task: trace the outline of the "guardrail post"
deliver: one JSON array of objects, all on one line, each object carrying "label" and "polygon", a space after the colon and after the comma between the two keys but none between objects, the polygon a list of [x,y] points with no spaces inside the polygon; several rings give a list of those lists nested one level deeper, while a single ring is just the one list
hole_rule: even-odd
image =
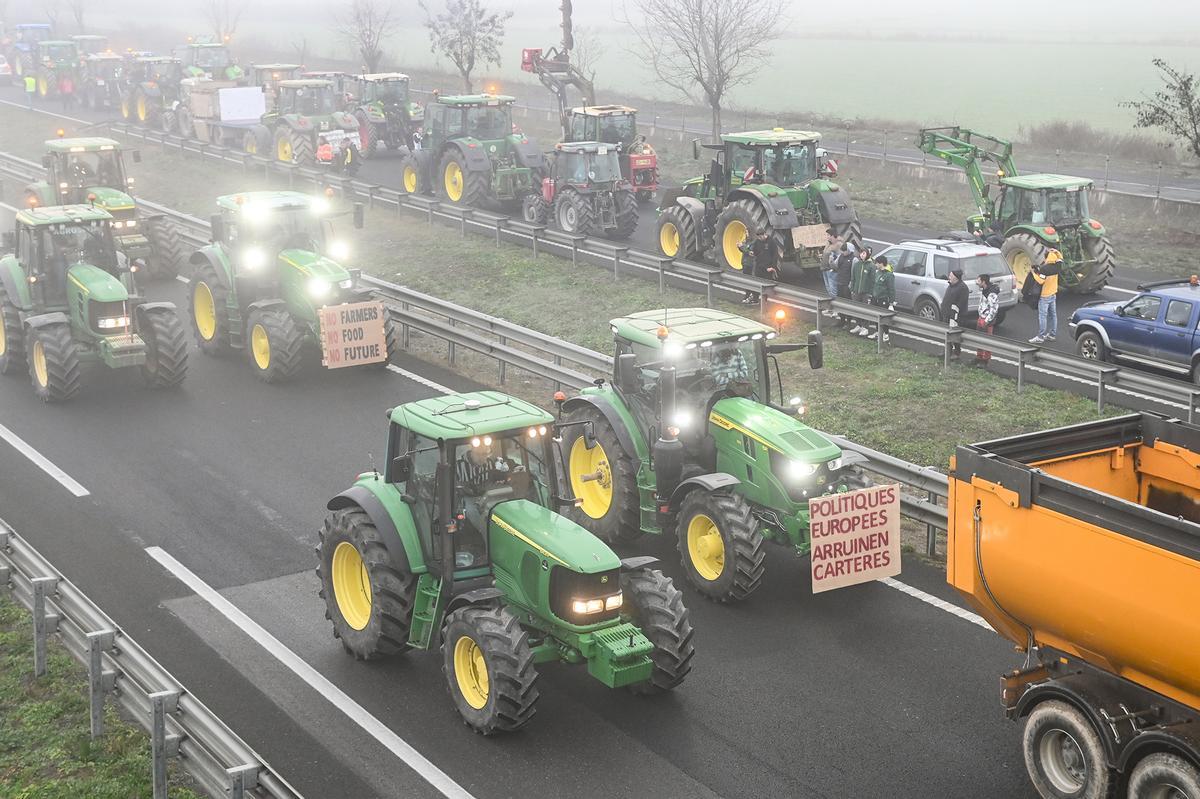
[{"label": "guardrail post", "polygon": [[[505,223],[504,219],[498,217],[495,221],[495,242],[496,246],[500,246],[501,242],[501,232]],[[574,264],[574,254],[573,256],[573,266]]]},{"label": "guardrail post", "polygon": [[713,301],[712,299],[713,295],[713,272],[709,270],[706,274],[706,307],[711,308]]},{"label": "guardrail post", "polygon": [[815,328],[817,332],[821,332],[821,324],[822,318],[826,312],[832,311],[832,298],[826,297],[820,297],[816,299],[816,317]]},{"label": "guardrail post", "polygon": [[943,369],[948,371],[951,355],[951,348],[953,344],[961,345],[963,331],[961,327],[947,328],[944,346],[944,356]]},{"label": "guardrail post", "polygon": [[260,767],[252,764],[248,764],[226,769],[226,773],[229,779],[227,790],[230,799],[245,799],[249,791],[259,787],[259,779]]},{"label": "guardrail post", "polygon": [[[1200,401],[1200,389],[1193,389],[1190,393],[1190,399],[1187,417],[1188,423],[1194,423],[1194,412],[1198,401]],[[4,581],[0,580],[0,584]]]},{"label": "guardrail post", "polygon": [[531,226],[532,248],[533,258],[537,259],[539,252],[539,239],[538,234],[545,227],[533,225],[535,226]]},{"label": "guardrail post", "polygon": [[629,251],[627,247],[616,247],[613,251],[613,269],[614,281],[619,281],[619,269],[622,256]]},{"label": "guardrail post", "polygon": [[[927,524],[926,555],[931,558],[936,557],[937,533],[937,528],[932,524]],[[934,491],[931,490],[927,492],[927,497],[930,503],[936,505],[938,497]]]},{"label": "guardrail post", "polygon": [[[406,320],[401,325],[402,345],[403,349],[407,350],[409,348],[410,332],[410,327]],[[406,313],[410,311],[410,305],[406,302],[402,302],[401,307]]]},{"label": "guardrail post", "polygon": [[[456,347],[454,341],[448,341],[448,361],[451,366],[456,366]],[[456,322],[453,318],[449,318],[448,323],[452,328],[457,326]]]},{"label": "guardrail post", "polygon": [[895,316],[895,312],[884,312],[879,315],[877,319],[876,336],[877,353],[882,355],[885,337],[889,335],[890,324]]},{"label": "guardrail post", "polygon": [[1022,347],[1018,349],[1017,374],[1017,394],[1023,393],[1024,374],[1024,370],[1029,356],[1033,355],[1037,352],[1037,348],[1033,347]]},{"label": "guardrail post", "polygon": [[572,235],[571,238],[571,262],[573,267],[578,266],[578,249],[580,244],[586,240],[586,236]]},{"label": "guardrail post", "polygon": [[166,735],[166,716],[170,713],[174,713],[178,705],[179,691],[163,691],[150,694],[152,721],[151,726],[152,748],[152,769],[153,799],[167,799],[167,757],[173,757],[177,754],[179,739],[177,735]]},{"label": "guardrail post", "polygon": [[[498,381],[501,386],[505,385],[506,375],[506,361],[502,358],[498,358]],[[502,335],[498,338],[500,347],[507,347],[507,337]]]},{"label": "guardrail post", "polygon": [[473,216],[473,211],[470,209],[463,209],[460,218],[460,236],[465,239],[466,235],[466,224],[469,216]]},{"label": "guardrail post", "polygon": [[103,670],[102,654],[106,650],[111,649],[115,641],[115,631],[110,629],[87,633],[90,718],[90,734],[93,741],[103,735],[104,694],[111,689],[115,681],[115,673]]},{"label": "guardrail post", "polygon": [[51,577],[38,577],[31,580],[33,592],[33,605],[32,609],[34,640],[34,678],[44,676],[46,672],[46,650],[47,636],[57,629],[57,617],[48,618],[46,611],[46,599],[47,593],[53,591],[57,584],[57,578]]},{"label": "guardrail post", "polygon": [[1109,378],[1113,376],[1119,371],[1119,367],[1103,367],[1098,370],[1097,413],[1103,413],[1106,388]]}]

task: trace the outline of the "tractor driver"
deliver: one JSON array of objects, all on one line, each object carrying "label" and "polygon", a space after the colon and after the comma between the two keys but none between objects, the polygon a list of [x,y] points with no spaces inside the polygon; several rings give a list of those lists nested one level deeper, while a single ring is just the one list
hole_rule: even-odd
[{"label": "tractor driver", "polygon": [[749,366],[740,349],[735,346],[726,346],[716,350],[710,372],[718,388],[738,397],[749,397],[753,394]]},{"label": "tractor driver", "polygon": [[93,180],[95,173],[85,154],[77,154],[73,153],[69,155],[67,165],[67,174],[77,185],[82,186]]},{"label": "tractor driver", "polygon": [[506,487],[513,467],[505,458],[495,456],[492,443],[481,443],[476,447],[470,443],[459,445],[460,454],[455,464],[456,493],[461,499],[461,524],[456,546],[456,567],[468,567],[481,560],[485,552],[484,541],[491,504],[488,492]]}]

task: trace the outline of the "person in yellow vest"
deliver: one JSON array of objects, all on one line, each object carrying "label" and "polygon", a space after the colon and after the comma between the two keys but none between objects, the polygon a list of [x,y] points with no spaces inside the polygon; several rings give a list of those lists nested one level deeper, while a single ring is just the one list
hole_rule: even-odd
[{"label": "person in yellow vest", "polygon": [[1056,249],[1049,249],[1043,265],[1033,267],[1031,273],[1035,281],[1039,284],[1041,291],[1038,303],[1038,317],[1039,325],[1038,334],[1029,340],[1032,344],[1040,344],[1055,341],[1057,334],[1057,307],[1056,303],[1061,271],[1062,253]]},{"label": "person in yellow vest", "polygon": [[36,79],[27,73],[23,80],[24,84],[24,89],[27,101],[28,108],[32,111],[34,97],[36,90]]}]

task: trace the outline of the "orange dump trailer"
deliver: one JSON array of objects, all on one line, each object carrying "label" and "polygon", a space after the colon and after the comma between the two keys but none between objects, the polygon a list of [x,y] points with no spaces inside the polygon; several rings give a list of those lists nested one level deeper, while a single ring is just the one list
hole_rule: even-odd
[{"label": "orange dump trailer", "polygon": [[951,467],[948,513],[947,578],[976,611],[1025,655],[1023,666],[1001,677],[1002,706],[1010,718],[1024,720],[1023,753],[1032,782],[1046,799],[1200,799],[1200,428],[1154,414],[1143,413],[959,447]]}]

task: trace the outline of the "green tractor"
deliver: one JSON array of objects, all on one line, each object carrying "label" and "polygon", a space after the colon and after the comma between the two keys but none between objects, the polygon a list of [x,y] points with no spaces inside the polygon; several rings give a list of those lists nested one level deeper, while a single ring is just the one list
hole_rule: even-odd
[{"label": "green tractor", "polygon": [[557,472],[559,430],[551,414],[522,400],[491,391],[435,397],[390,409],[385,473],[368,472],[330,502],[317,549],[320,589],[334,633],[348,653],[363,660],[440,647],[448,691],[465,724],[483,735],[518,730],[534,716],[539,663],[587,664],[588,673],[610,688],[624,687],[638,695],[673,690],[689,673],[694,652],[692,626],[680,592],[657,568],[653,557],[618,558],[606,544],[558,512],[573,501],[559,494]]},{"label": "green tractor", "polygon": [[537,145],[522,134],[514,132],[510,109],[515,100],[512,96],[481,94],[457,96],[439,96],[436,101],[427,105],[420,149],[409,154],[402,163],[403,186],[408,193],[431,194],[435,187],[441,200],[454,205],[477,207],[487,204],[519,205],[526,196],[539,190],[545,167],[544,157]]},{"label": "green tractor", "polygon": [[361,164],[358,123],[354,115],[344,111],[330,81],[314,79],[279,80],[274,104],[261,119],[261,123],[245,132],[244,151],[259,154],[273,153],[278,161],[306,166],[325,165],[351,176],[357,174]]},{"label": "green tractor", "polygon": [[127,75],[120,101],[120,114],[123,120],[145,126],[154,126],[167,133],[175,133],[176,125],[174,111],[180,96],[180,82],[183,77],[182,68],[178,59],[173,57],[136,55],[127,66]]},{"label": "green tractor", "polygon": [[136,275],[138,266],[124,258],[113,244],[114,221],[107,211],[86,204],[22,209],[16,215],[14,232],[4,233],[3,249],[11,253],[0,258],[0,373],[7,374],[28,369],[35,391],[44,402],[68,401],[80,390],[83,363],[100,362],[111,368],[139,367],[146,384],[154,389],[176,386],[185,378],[187,369],[187,335],[172,302],[146,302],[137,294]]},{"label": "green tractor", "polygon": [[107,36],[96,34],[76,34],[69,37],[71,41],[75,43],[79,51],[80,55],[85,57],[89,55],[104,53],[112,53]]},{"label": "green tractor", "polygon": [[[255,375],[270,384],[292,378],[302,366],[304,346],[319,345],[322,335],[319,311],[324,307],[372,299],[369,290],[360,284],[358,271],[345,268],[340,262],[349,256],[348,244],[334,235],[333,218],[338,215],[328,198],[289,191],[259,191],[217,198],[218,213],[211,218],[212,243],[191,255],[190,321],[197,344],[204,354],[215,355],[234,349],[246,349]],[[385,367],[399,350],[398,330],[384,309],[385,358],[376,364]],[[354,205],[354,226],[361,229],[363,220],[362,205]]]},{"label": "green tractor", "polygon": [[423,113],[421,106],[410,98],[408,76],[400,73],[377,73],[353,76],[346,79],[348,92],[353,98],[353,112],[358,122],[361,154],[366,158],[374,157],[380,144],[393,151],[411,152],[414,148],[414,137],[422,125]]},{"label": "green tractor", "polygon": [[810,552],[808,500],[813,497],[865,487],[861,454],[846,452],[797,418],[805,408],[798,398],[785,403],[776,365],[775,395],[769,377],[775,354],[806,349],[811,367],[822,367],[821,334],[811,332],[805,344],[775,344],[776,331],[768,326],[711,308],[652,310],[612,320],[616,352],[613,381],[588,388],[561,405],[565,418],[575,426],[564,437],[570,484],[581,501],[574,518],[608,543],[629,541],[643,534],[675,533],[686,577],[707,598],[722,602],[743,600],[757,588],[764,572],[765,541],[782,544],[801,556]]},{"label": "green tractor", "polygon": [[[87,203],[108,211],[113,217],[113,237],[117,247],[128,260],[139,262],[150,276],[176,275],[186,255],[179,231],[161,214],[150,215],[137,206],[132,196],[134,180],[126,175],[120,142],[102,137],[47,139],[43,165],[46,171],[45,179],[26,186],[24,202],[28,208]],[[133,150],[133,159],[140,162],[140,152]]]},{"label": "green tractor", "polygon": [[45,40],[37,43],[35,53],[36,87],[38,98],[47,99],[58,95],[60,82],[64,77],[69,78],[73,87],[78,88],[80,71],[80,57],[77,45],[73,41],[57,40]]},{"label": "green tractor", "polygon": [[[690,259],[703,258],[729,269],[742,270],[742,254],[738,246],[759,227],[772,232],[786,258],[804,266],[805,258],[815,256],[826,242],[825,231],[830,228],[855,245],[861,243],[861,228],[847,192],[831,179],[836,175],[836,162],[825,160],[818,133],[777,128],[769,131],[722,134],[721,143],[702,146],[716,152],[707,175],[689,180],[681,187],[663,191],[659,207],[658,242],[660,251],[668,257]],[[693,140],[693,157],[700,159],[701,144]]]},{"label": "green tractor", "polygon": [[[1048,174],[1018,175],[1012,155],[1013,143],[958,127],[921,129],[919,147],[924,152],[964,169],[978,211],[966,220],[970,232],[998,233],[1004,237],[1002,252],[1012,268],[1020,288],[1031,267],[1043,265],[1049,249],[1058,249],[1063,257],[1060,287],[1068,293],[1092,294],[1104,287],[1116,271],[1116,259],[1104,225],[1090,216],[1088,196],[1094,182],[1087,178]],[[994,199],[981,167],[985,162],[995,165],[1000,197]]]},{"label": "green tractor", "polygon": [[190,41],[185,45],[176,49],[176,55],[180,61],[185,77],[204,78],[221,81],[233,81],[243,85],[248,79],[243,69],[236,63],[228,49],[223,43],[207,41]]},{"label": "green tractor", "polygon": [[523,218],[529,223],[543,225],[552,219],[558,228],[568,233],[624,240],[630,238],[636,230],[638,219],[637,202],[633,186],[622,176],[618,148],[612,144],[597,142],[558,143],[551,157],[548,179],[543,180],[540,192],[528,195],[523,202]]}]

